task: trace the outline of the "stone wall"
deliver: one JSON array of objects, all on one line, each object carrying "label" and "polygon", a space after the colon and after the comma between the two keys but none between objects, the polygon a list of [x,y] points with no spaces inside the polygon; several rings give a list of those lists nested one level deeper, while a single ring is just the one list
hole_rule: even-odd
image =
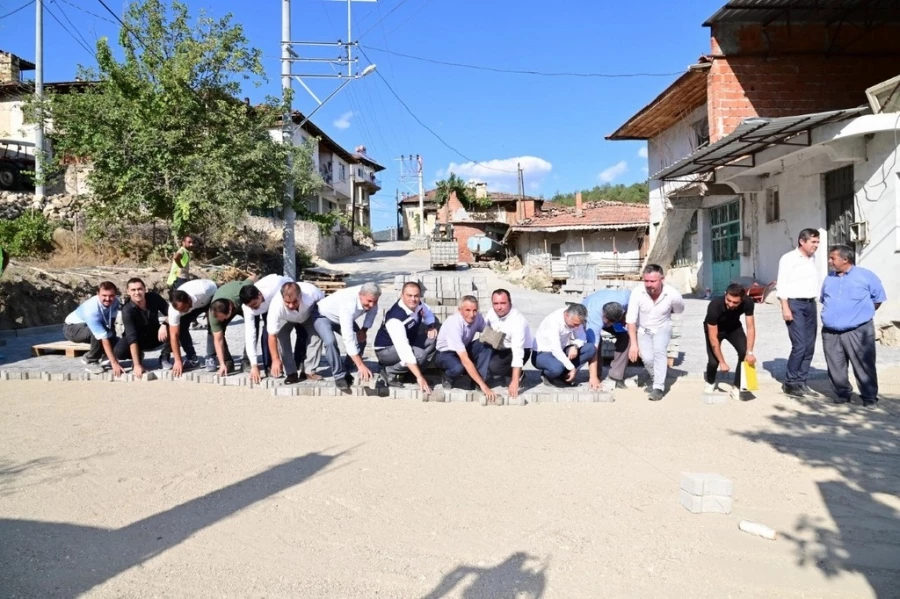
[{"label": "stone wall", "polygon": [[28,210],[34,210],[42,213],[51,221],[66,220],[72,220],[80,210],[86,198],[82,196],[67,194],[48,195],[41,199],[37,199],[32,192],[0,192],[0,219],[15,219]]},{"label": "stone wall", "polygon": [[[302,247],[312,256],[329,261],[340,258],[357,254],[364,250],[353,244],[349,231],[338,225],[329,235],[322,235],[317,224],[311,222],[298,220],[295,224],[295,241],[298,248]],[[266,233],[274,240],[281,241],[283,236],[281,219],[247,216],[246,225],[252,229]]]}]

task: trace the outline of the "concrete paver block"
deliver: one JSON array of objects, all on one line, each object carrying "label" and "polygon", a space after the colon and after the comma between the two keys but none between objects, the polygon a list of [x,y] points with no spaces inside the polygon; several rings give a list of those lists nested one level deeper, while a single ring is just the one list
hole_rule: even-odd
[{"label": "concrete paver block", "polygon": [[717,473],[699,473],[683,472],[680,484],[680,489],[694,495],[700,496],[705,495],[724,496],[729,497],[733,495],[734,487],[733,481]]},{"label": "concrete paver block", "polygon": [[702,393],[702,400],[704,404],[712,405],[727,404],[729,400],[728,394],[722,393]]},{"label": "concrete paver block", "polygon": [[70,381],[71,379],[70,373],[50,373],[50,381]]},{"label": "concrete paver block", "polygon": [[292,397],[297,396],[297,389],[292,386],[278,386],[272,390],[272,395],[278,397]]},{"label": "concrete paver block", "polygon": [[615,397],[613,393],[605,391],[594,392],[594,401],[601,403],[611,403],[615,402]]},{"label": "concrete paver block", "polygon": [[731,513],[733,506],[733,498],[724,496],[712,495],[693,495],[682,489],[679,494],[681,505],[693,513],[716,513],[727,514]]}]

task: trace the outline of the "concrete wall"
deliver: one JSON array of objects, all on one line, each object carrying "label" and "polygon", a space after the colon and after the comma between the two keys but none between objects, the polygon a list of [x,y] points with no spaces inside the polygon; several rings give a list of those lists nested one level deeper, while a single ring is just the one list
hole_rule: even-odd
[{"label": "concrete wall", "polygon": [[[357,254],[361,251],[353,244],[348,231],[339,228],[328,235],[322,235],[317,225],[307,221],[295,221],[295,241],[298,248],[302,247],[313,256],[328,260]],[[282,221],[278,219],[248,216],[246,220],[247,226],[255,230],[265,232],[273,239],[280,241],[282,237]]]},{"label": "concrete wall", "polygon": [[743,119],[756,116],[773,117],[791,116],[858,106],[865,101],[864,89],[898,74],[897,54],[900,49],[900,24],[879,25],[863,33],[859,26],[827,27],[823,24],[773,23],[764,27],[758,24],[715,24],[711,30],[711,46],[714,59],[709,74],[709,107],[711,140],[715,141],[733,131]]}]

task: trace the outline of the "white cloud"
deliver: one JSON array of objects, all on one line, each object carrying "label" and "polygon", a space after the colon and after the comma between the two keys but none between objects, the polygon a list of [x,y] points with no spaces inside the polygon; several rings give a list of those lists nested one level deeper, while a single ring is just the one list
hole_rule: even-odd
[{"label": "white cloud", "polygon": [[623,160],[608,168],[602,171],[598,176],[599,180],[605,183],[610,183],[627,172],[628,168],[627,162]]},{"label": "white cloud", "polygon": [[465,181],[474,180],[487,183],[489,191],[506,192],[516,192],[518,188],[517,175],[517,166],[521,166],[526,184],[530,190],[537,190],[552,170],[552,164],[542,158],[531,156],[521,156],[508,158],[487,160],[482,162],[452,163],[440,172],[445,174],[454,173]]},{"label": "white cloud", "polygon": [[646,146],[642,146],[637,153],[638,157],[646,159],[647,157],[648,159],[648,150]]},{"label": "white cloud", "polygon": [[351,120],[355,115],[355,113],[351,111],[348,111],[344,113],[332,123],[338,129],[343,130],[348,129],[351,125]]}]

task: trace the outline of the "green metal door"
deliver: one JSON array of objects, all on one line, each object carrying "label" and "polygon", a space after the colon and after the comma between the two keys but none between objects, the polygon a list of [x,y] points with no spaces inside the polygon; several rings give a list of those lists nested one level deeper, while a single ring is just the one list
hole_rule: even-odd
[{"label": "green metal door", "polygon": [[730,203],[712,208],[710,210],[712,254],[713,293],[719,295],[724,293],[727,286],[735,279],[740,276],[740,255],[738,251],[738,245],[740,237],[740,201],[735,201]]}]

